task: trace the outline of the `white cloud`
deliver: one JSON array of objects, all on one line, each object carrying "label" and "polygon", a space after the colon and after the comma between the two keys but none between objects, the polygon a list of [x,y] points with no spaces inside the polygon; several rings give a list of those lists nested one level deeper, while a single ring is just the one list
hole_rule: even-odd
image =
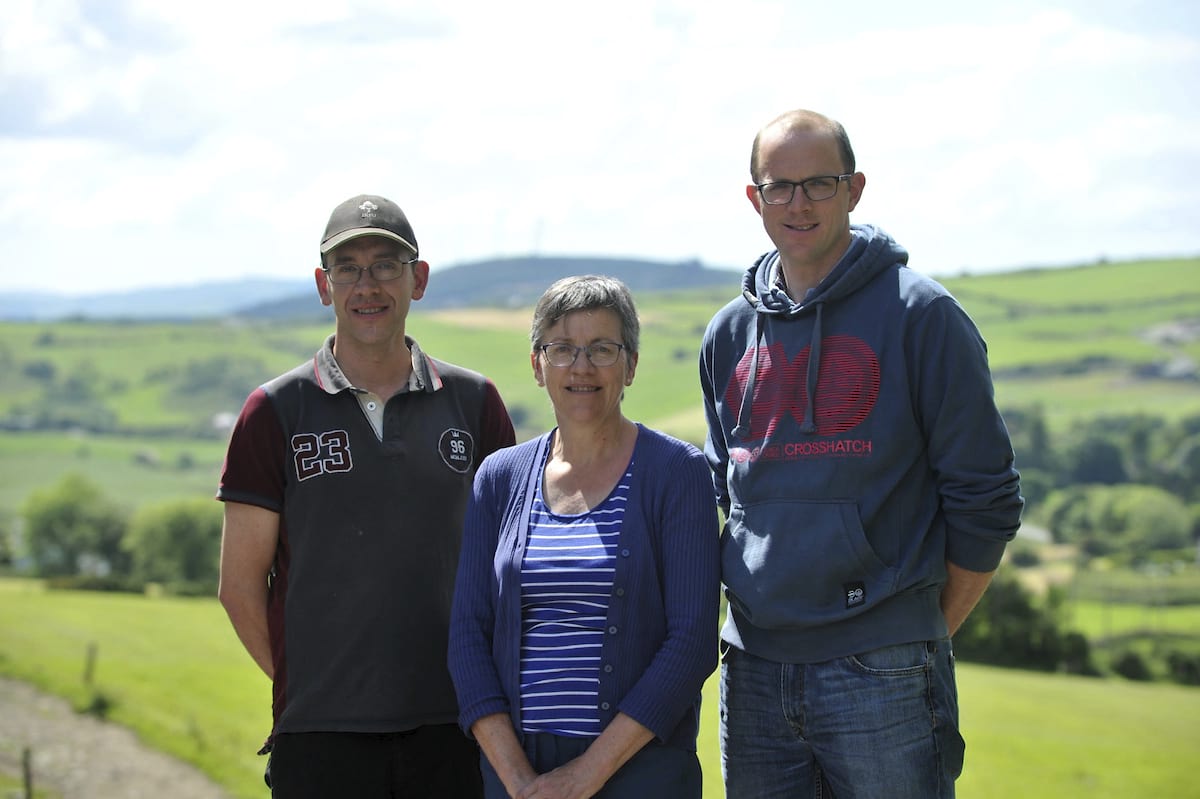
[{"label": "white cloud", "polygon": [[307,275],[327,212],[341,199],[363,191],[388,194],[410,212],[426,257],[437,267],[493,255],[531,252],[623,255],[741,266],[769,246],[743,193],[750,141],[758,127],[786,108],[810,106],[844,121],[869,184],[855,219],[883,224],[913,252],[913,265],[936,272],[1200,250],[1200,232],[1190,220],[1198,206],[1200,37],[1194,14],[1162,0],[1126,16],[1104,3],[1015,3],[971,10],[954,3],[901,11],[877,0],[841,12],[765,0],[730,4],[620,0],[596,7],[555,2],[399,4],[389,11],[358,0],[166,5],[148,0],[109,3],[15,0],[0,7],[0,234],[6,242],[5,277],[15,262],[48,262],[40,287],[77,291],[179,282],[235,275]]}]

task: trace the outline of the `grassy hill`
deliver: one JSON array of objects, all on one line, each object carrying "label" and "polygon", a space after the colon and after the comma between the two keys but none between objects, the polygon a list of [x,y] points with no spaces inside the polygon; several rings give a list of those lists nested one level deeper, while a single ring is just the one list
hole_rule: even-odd
[{"label": "grassy hill", "polygon": [[1062,269],[1030,270],[944,281],[980,326],[988,343],[1000,406],[1043,404],[1052,426],[1062,426],[1074,417],[1143,412],[1174,419],[1195,413],[1200,395],[1200,258],[1095,265]]},{"label": "grassy hill", "polygon": [[[70,470],[85,473],[124,504],[211,493],[221,459],[226,426],[247,394],[261,382],[310,357],[330,330],[330,324],[210,320],[173,323],[88,322],[84,321],[0,323],[0,518],[13,512],[30,492]],[[1042,405],[1052,430],[1066,427],[1076,418],[1141,411],[1174,419],[1200,412],[1200,280],[1200,259],[1178,259],[960,277],[944,281],[977,321],[987,340],[1001,409]],[[697,443],[704,437],[695,354],[704,328],[713,313],[736,294],[734,288],[708,287],[641,293],[637,297],[644,328],[641,360],[635,385],[627,392],[626,410],[630,417]],[[494,380],[514,415],[522,440],[552,425],[549,403],[530,375],[528,335],[530,308],[438,310],[415,304],[408,329],[432,354],[482,370]]]},{"label": "grassy hill", "polygon": [[[312,355],[329,331],[329,322],[210,320],[172,323],[76,322],[0,323],[0,532],[11,528],[18,509],[31,492],[76,470],[129,510],[151,501],[213,495],[229,420],[254,386]],[[0,673],[33,682],[82,706],[108,706],[112,720],[132,727],[151,744],[197,764],[239,796],[262,797],[261,760],[253,755],[269,724],[269,686],[244,653],[216,601],[44,592],[32,581],[0,579]],[[976,320],[988,342],[1001,409],[1043,405],[1052,429],[1064,429],[1077,419],[1142,411],[1172,419],[1200,413],[1200,259],[1179,259],[952,278],[944,281]],[[958,795],[969,798],[1020,796],[1197,796],[1190,762],[1200,731],[1200,689],[1026,673],[960,663],[959,674],[968,756]],[[734,286],[637,293],[644,331],[638,378],[625,399],[628,416],[695,442],[704,437],[695,354],[711,314],[737,294]],[[418,302],[409,329],[428,352],[487,372],[507,400],[523,440],[552,425],[550,405],[530,375],[528,337],[530,307],[437,309]],[[1195,636],[1196,608],[1114,610],[1106,604],[1074,603],[1072,620],[1093,637],[1117,640],[1146,630]],[[720,797],[714,682],[709,681],[701,742],[707,796]],[[79,681],[88,644],[100,651],[94,684]]]},{"label": "grassy hill", "polygon": [[[0,673],[28,681],[71,700],[78,708],[103,707],[109,719],[132,728],[149,744],[195,764],[240,798],[261,799],[267,795],[261,779],[264,760],[254,755],[270,726],[270,686],[242,649],[216,600],[43,591],[36,582],[0,579]],[[1197,796],[1193,771],[1195,743],[1200,739],[1200,689],[1004,670],[960,663],[958,669],[962,732],[967,741],[967,761],[957,794],[964,799],[993,799],[1057,797]],[[718,750],[716,678],[705,686],[699,747],[707,799],[722,797]],[[81,679],[89,645],[97,652],[92,684]]]}]

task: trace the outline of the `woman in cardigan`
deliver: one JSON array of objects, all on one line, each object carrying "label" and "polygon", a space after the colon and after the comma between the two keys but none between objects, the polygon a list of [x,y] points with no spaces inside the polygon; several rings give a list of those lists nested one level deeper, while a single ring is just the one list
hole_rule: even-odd
[{"label": "woman in cardigan", "polygon": [[533,375],[550,397],[558,426],[551,432],[487,458],[477,473],[466,519],[452,614],[449,662],[460,705],[460,725],[480,743],[486,795],[491,798],[701,797],[701,771],[695,752],[702,684],[716,666],[719,601],[718,522],[707,463],[696,447],[628,420],[620,409],[624,391],[633,382],[638,361],[639,324],[630,291],[618,280],[584,275],[560,280],[548,289],[536,306],[531,330]]}]

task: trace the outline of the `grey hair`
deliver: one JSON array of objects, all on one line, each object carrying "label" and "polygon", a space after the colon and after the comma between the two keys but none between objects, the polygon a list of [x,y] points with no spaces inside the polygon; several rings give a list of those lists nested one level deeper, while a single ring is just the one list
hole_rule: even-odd
[{"label": "grey hair", "polygon": [[620,280],[608,276],[585,275],[567,277],[557,281],[545,291],[535,306],[530,333],[531,344],[535,350],[541,344],[546,331],[570,313],[604,308],[612,310],[619,317],[622,339],[622,343],[630,354],[638,354],[640,324],[632,296],[627,286]]}]

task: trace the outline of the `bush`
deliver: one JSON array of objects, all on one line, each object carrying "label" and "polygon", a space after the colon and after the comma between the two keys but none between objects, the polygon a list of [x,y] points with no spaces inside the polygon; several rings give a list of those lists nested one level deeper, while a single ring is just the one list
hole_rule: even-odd
[{"label": "bush", "polygon": [[1146,485],[1127,484],[1116,486],[1076,486],[1052,492],[1044,504],[1046,523],[1058,541],[1078,544],[1085,553],[1096,557],[1119,553],[1134,553],[1143,557],[1154,550],[1186,548],[1192,541],[1193,519],[1186,506],[1179,498],[1158,487]]},{"label": "bush", "polygon": [[214,591],[217,584],[222,521],[222,507],[206,498],[170,501],[144,506],[137,511],[122,542],[132,564],[131,574],[143,582],[182,583],[203,583],[209,586],[207,593]]},{"label": "bush", "polygon": [[1130,650],[1126,650],[1115,657],[1112,663],[1112,667],[1115,672],[1128,679],[1138,681],[1149,681],[1153,679],[1153,675],[1145,659],[1137,652]]},{"label": "bush", "polygon": [[133,593],[141,593],[144,589],[142,584],[127,577],[109,575],[105,576],[91,575],[70,575],[53,577],[46,580],[45,584],[48,589],[55,590],[90,591]]},{"label": "bush", "polygon": [[1093,662],[1089,641],[1083,634],[1073,631],[1062,636],[1060,649],[1061,667],[1066,673],[1084,676],[1101,676],[1101,672]]},{"label": "bush", "polygon": [[1025,546],[1012,546],[1010,549],[1010,557],[1012,565],[1016,567],[1023,568],[1033,567],[1041,564],[1041,557],[1036,548]]},{"label": "bush", "polygon": [[1057,611],[1061,596],[1053,591],[1043,604],[1013,576],[1002,572],[993,582],[953,639],[956,657],[962,660],[1000,666],[1048,671],[1062,670],[1082,674],[1094,673],[1088,641],[1083,635],[1060,632]]},{"label": "bush", "polygon": [[26,542],[38,574],[47,577],[89,574],[100,576],[128,574],[128,555],[120,548],[127,524],[124,511],[102,494],[100,487],[81,475],[72,473],[65,476],[53,486],[33,492],[22,509],[26,525]]},{"label": "bush", "polygon": [[1186,685],[1200,685],[1200,654],[1185,653],[1178,650],[1172,650],[1167,654],[1166,661],[1170,678],[1175,682]]}]

